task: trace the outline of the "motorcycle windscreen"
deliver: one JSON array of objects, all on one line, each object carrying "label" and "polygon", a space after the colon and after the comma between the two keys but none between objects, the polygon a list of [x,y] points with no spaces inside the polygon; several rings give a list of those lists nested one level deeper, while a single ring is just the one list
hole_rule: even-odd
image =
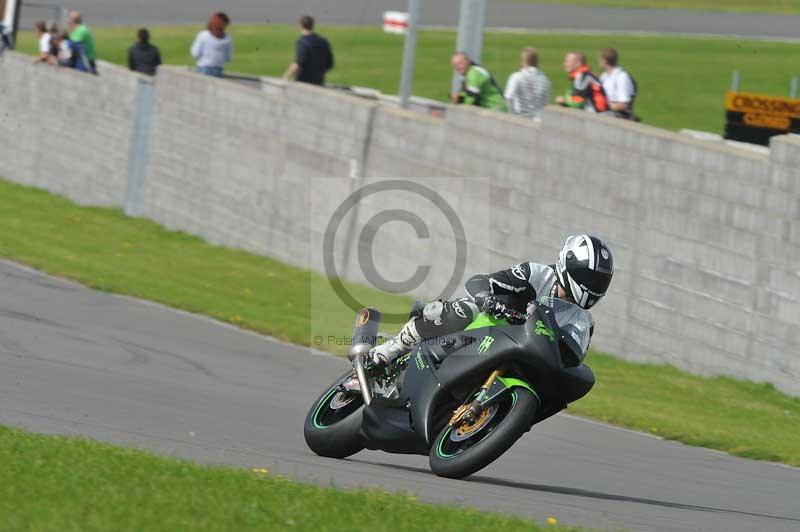
[{"label": "motorcycle windscreen", "polygon": [[593,324],[593,320],[591,314],[587,311],[576,305],[561,299],[555,298],[549,298],[547,305],[551,308],[555,322],[564,335],[564,340],[579,358],[581,362],[585,359],[590,340],[591,329]]}]

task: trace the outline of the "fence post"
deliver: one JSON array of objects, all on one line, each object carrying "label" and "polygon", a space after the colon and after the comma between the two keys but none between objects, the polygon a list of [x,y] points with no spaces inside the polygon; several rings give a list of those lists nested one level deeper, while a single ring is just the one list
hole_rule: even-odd
[{"label": "fence post", "polygon": [[412,88],[417,44],[417,28],[419,20],[420,6],[420,0],[409,0],[408,5],[409,13],[408,26],[406,30],[403,61],[400,90],[400,99],[402,108],[408,108],[408,101],[410,97]]},{"label": "fence post", "polygon": [[140,78],[138,82],[136,94],[134,123],[131,138],[128,166],[128,182],[127,191],[124,203],[124,213],[129,216],[141,216],[144,211],[144,190],[146,174],[149,161],[149,144],[152,121],[153,107],[155,88],[151,80]]},{"label": "fence post", "polygon": [[734,70],[733,72],[732,79],[732,86],[731,88],[732,92],[737,92],[739,91],[740,81],[740,74],[738,70]]},{"label": "fence post", "polygon": [[798,90],[798,83],[799,79],[796,75],[795,77],[793,77],[791,81],[790,92],[790,96],[793,100],[797,98]]},{"label": "fence post", "polygon": [[[483,38],[486,16],[486,0],[460,0],[459,20],[456,49],[455,51],[467,53],[473,61],[480,63],[482,58]],[[461,84],[461,77],[457,74],[453,72],[451,87],[451,92],[458,92]]]}]

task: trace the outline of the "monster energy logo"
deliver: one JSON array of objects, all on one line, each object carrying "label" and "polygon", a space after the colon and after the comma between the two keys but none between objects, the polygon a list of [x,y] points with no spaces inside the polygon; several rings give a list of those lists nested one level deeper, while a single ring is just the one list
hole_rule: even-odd
[{"label": "monster energy logo", "polygon": [[554,333],[551,328],[547,327],[541,320],[537,320],[536,323],[535,334],[540,335],[547,336],[551,341],[555,341]]},{"label": "monster energy logo", "polygon": [[481,342],[478,349],[478,353],[481,354],[486,353],[495,340],[494,337],[489,336],[485,336]]},{"label": "monster energy logo", "polygon": [[422,357],[421,351],[418,351],[415,357],[415,362],[418,369],[424,369],[426,366]]}]

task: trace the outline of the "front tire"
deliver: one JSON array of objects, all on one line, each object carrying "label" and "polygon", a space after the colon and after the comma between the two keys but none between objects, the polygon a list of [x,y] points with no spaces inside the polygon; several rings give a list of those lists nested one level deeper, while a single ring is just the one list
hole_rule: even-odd
[{"label": "front tire", "polygon": [[309,448],[319,456],[334,458],[345,458],[364,449],[364,441],[360,433],[363,410],[363,398],[356,394],[344,394],[336,390],[341,383],[353,376],[353,372],[348,372],[336,381],[315,401],[306,417],[304,425],[304,437]]},{"label": "front tire", "polygon": [[461,433],[449,426],[444,427],[435,440],[429,454],[430,468],[436,475],[449,478],[463,478],[472,474],[485,467],[503,454],[531,427],[539,402],[532,392],[524,388],[514,387],[504,396],[498,399],[496,409],[488,421],[471,435]]}]

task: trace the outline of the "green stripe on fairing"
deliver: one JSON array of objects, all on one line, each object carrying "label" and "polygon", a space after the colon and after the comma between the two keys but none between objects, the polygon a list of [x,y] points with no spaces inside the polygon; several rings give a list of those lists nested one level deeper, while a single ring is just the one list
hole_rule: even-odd
[{"label": "green stripe on fairing", "polygon": [[320,425],[317,421],[320,411],[330,398],[338,389],[334,386],[325,396],[319,403],[316,408],[314,414],[312,418],[312,423],[315,428],[321,429],[327,427],[327,425]]},{"label": "green stripe on fairing", "polygon": [[[437,454],[440,458],[447,459],[456,455],[444,454],[442,447],[444,442],[449,435],[453,428],[449,426],[447,430],[440,439],[437,448]],[[512,404],[511,408],[512,410],[517,401],[517,397],[516,392],[512,392]]]},{"label": "green stripe on fairing", "polygon": [[530,391],[537,399],[541,404],[541,399],[533,388],[529,384],[522,380],[517,378],[507,377],[497,377],[507,388],[511,388],[515,386],[521,387],[526,389]]},{"label": "green stripe on fairing", "polygon": [[476,329],[489,327],[501,325],[508,325],[507,321],[502,319],[496,318],[492,316],[482,312],[463,330],[467,331]]}]

